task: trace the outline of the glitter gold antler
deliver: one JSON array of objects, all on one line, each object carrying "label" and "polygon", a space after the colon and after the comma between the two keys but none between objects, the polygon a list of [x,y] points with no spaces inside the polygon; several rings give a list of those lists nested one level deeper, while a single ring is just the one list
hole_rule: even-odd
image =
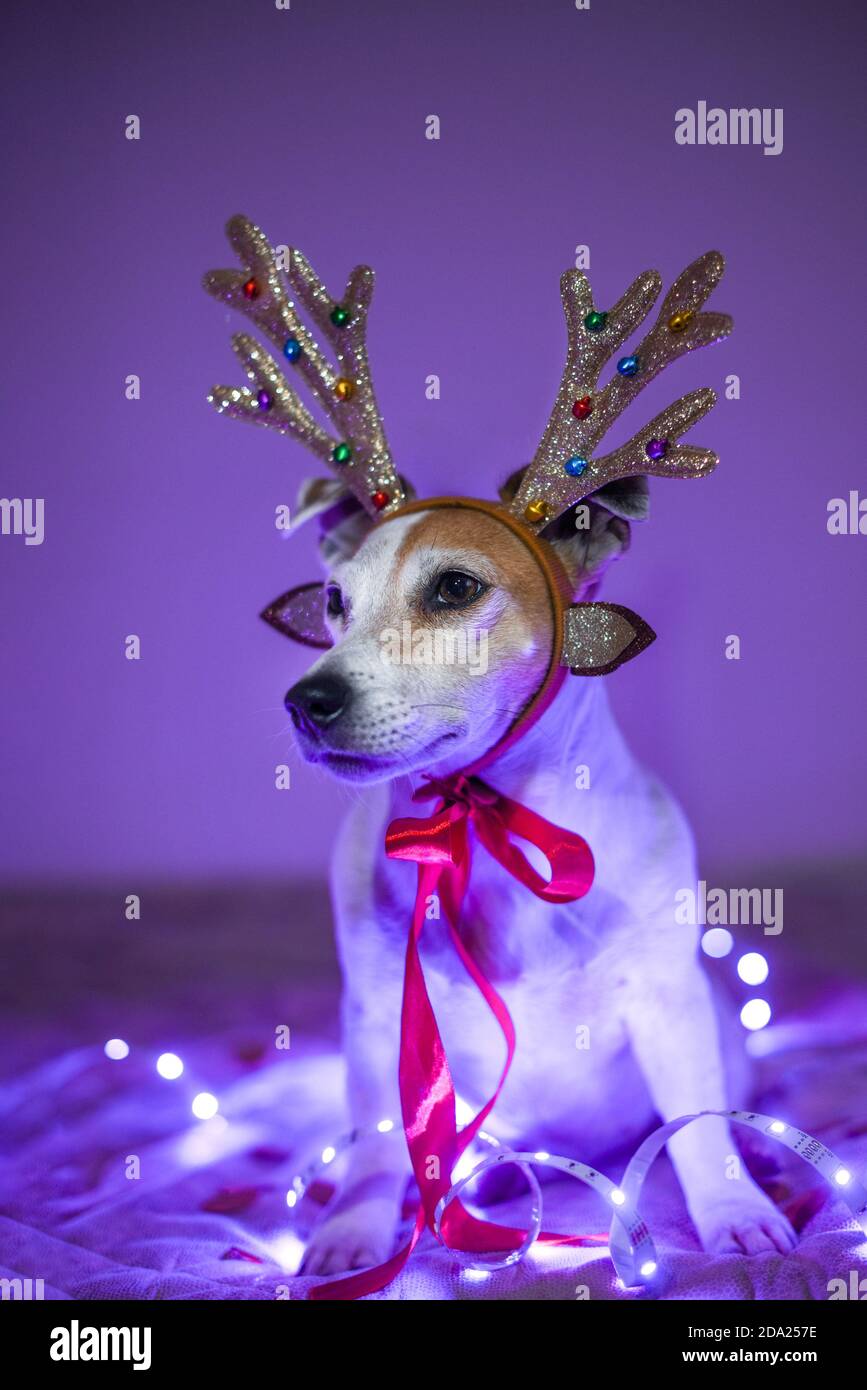
[{"label": "glitter gold antler", "polygon": [[641,274],[609,312],[595,309],[589,282],[579,270],[568,270],[560,281],[568,335],[567,359],[555,405],[534,460],[526,470],[509,510],[534,527],[542,527],[575,503],[617,478],[641,474],[675,477],[700,477],[711,471],[719,460],[712,451],[675,442],[714,405],[715,393],[709,387],[689,393],[658,415],[627,443],[610,453],[594,459],[593,452],[611,425],[646,383],[682,354],[719,340],[731,331],[732,321],[726,314],[698,312],[724,272],[724,257],[712,250],[684,269],[666,296],[655,323],[634,352],[618,359],[616,375],[600,390],[597,385],[601,369],[649,313],[661,289],[661,278],[655,270]]},{"label": "glitter gold antler", "polygon": [[[233,217],[226,226],[228,237],[245,269],[208,271],[203,285],[216,299],[241,310],[294,368],[324,411],[335,432],[334,437],[318,424],[272,356],[250,334],[233,334],[232,345],[253,388],[214,387],[209,399],[220,412],[292,435],[325,460],[371,514],[388,514],[404,501],[404,492],[390,456],[371,381],[366,344],[367,315],[374,284],[374,272],[362,265],[351,271],[342,300],[333,299],[304,256],[294,248],[288,252],[288,268],[282,273],[276,253],[260,229],[243,216]],[[299,314],[286,284],[317,330],[327,339],[337,366],[328,360]]]}]

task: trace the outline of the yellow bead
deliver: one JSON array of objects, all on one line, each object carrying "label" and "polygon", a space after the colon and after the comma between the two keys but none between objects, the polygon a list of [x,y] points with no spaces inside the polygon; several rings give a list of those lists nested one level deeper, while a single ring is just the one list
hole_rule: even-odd
[{"label": "yellow bead", "polygon": [[694,310],[688,310],[675,313],[668,321],[667,326],[672,333],[679,333],[684,331],[694,317]]},{"label": "yellow bead", "polygon": [[530,502],[527,506],[524,514],[526,520],[535,523],[545,520],[549,513],[549,505],[544,499],[538,498]]},{"label": "yellow bead", "polygon": [[340,400],[345,401],[351,399],[355,392],[355,385],[350,379],[344,378],[339,378],[334,385],[334,391],[336,395]]}]

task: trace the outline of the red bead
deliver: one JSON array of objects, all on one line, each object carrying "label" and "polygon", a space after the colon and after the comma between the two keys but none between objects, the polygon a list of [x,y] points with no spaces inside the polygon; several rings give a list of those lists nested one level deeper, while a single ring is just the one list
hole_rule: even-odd
[{"label": "red bead", "polygon": [[257,281],[252,277],[244,283],[242,288],[244,295],[249,301],[259,296],[259,287]]},{"label": "red bead", "polygon": [[587,396],[575,401],[572,408],[573,415],[579,420],[585,419],[593,412],[593,405],[590,396]]},{"label": "red bead", "polygon": [[371,499],[374,505],[377,510],[382,510],[387,506],[391,499],[389,493],[380,490],[373,493]]}]

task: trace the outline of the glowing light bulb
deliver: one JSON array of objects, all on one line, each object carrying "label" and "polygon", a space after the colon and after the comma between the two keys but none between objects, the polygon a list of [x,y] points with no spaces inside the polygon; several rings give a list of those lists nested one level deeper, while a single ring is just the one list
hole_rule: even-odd
[{"label": "glowing light bulb", "polygon": [[742,981],[750,985],[755,986],[762,984],[768,977],[769,967],[767,960],[760,952],[750,952],[740,957],[737,963],[737,972]]},{"label": "glowing light bulb", "polygon": [[764,1000],[759,997],[746,1001],[740,1012],[740,1019],[744,1027],[751,1031],[762,1029],[767,1025],[771,1017],[770,1005]]},{"label": "glowing light bulb", "polygon": [[611,1193],[610,1198],[611,1202],[616,1205],[623,1205],[626,1201],[626,1197],[622,1190],[614,1188]]},{"label": "glowing light bulb", "polygon": [[455,1164],[451,1174],[452,1184],[460,1181],[472,1173],[479,1159],[478,1153],[474,1145],[470,1145],[463,1152]]},{"label": "glowing light bulb", "polygon": [[377,1123],[377,1130],[381,1133],[386,1133],[391,1132],[394,1128],[394,1122],[390,1119],[384,1119]]},{"label": "glowing light bulb", "polygon": [[542,1162],[546,1162],[550,1158],[550,1154],[545,1151],[537,1151],[534,1156],[537,1161]]},{"label": "glowing light bulb", "polygon": [[270,1247],[272,1256],[277,1264],[283,1269],[290,1273],[296,1273],[300,1267],[304,1253],[304,1245],[300,1238],[291,1231],[278,1237]]},{"label": "glowing light bulb", "polygon": [[200,1119],[209,1119],[216,1115],[219,1108],[219,1103],[216,1097],[210,1093],[203,1092],[196,1095],[192,1102],[191,1107],[193,1114]]},{"label": "glowing light bulb", "polygon": [[106,1057],[112,1060],[122,1060],[128,1056],[130,1049],[128,1044],[123,1040],[118,1038],[114,1038],[107,1041],[104,1047],[104,1053]]},{"label": "glowing light bulb", "polygon": [[322,1164],[328,1164],[332,1162],[336,1156],[336,1149],[332,1146],[328,1146],[322,1151],[321,1158]]},{"label": "glowing light bulb", "polygon": [[728,955],[734,946],[734,938],[726,928],[714,927],[705,932],[701,939],[701,946],[703,951],[712,958],[719,959]]},{"label": "glowing light bulb", "polygon": [[775,1121],[770,1126],[770,1132],[777,1134],[781,1134],[785,1132],[786,1126],[783,1122]]},{"label": "glowing light bulb", "polygon": [[473,1107],[460,1097],[456,1095],[455,1102],[455,1108],[456,1122],[458,1126],[464,1126],[470,1122],[474,1117],[475,1113]]},{"label": "glowing light bulb", "polygon": [[286,1203],[287,1207],[292,1208],[297,1204],[298,1194],[293,1189],[286,1192]]},{"label": "glowing light bulb", "polygon": [[180,1058],[174,1053],[164,1053],[157,1058],[156,1068],[158,1072],[163,1078],[173,1080],[180,1077],[184,1069],[184,1065]]},{"label": "glowing light bulb", "polygon": [[834,1180],[838,1185],[843,1186],[847,1185],[851,1180],[851,1173],[844,1168],[841,1168],[836,1171],[834,1175]]},{"label": "glowing light bulb", "polygon": [[640,1268],[640,1273],[645,1279],[650,1277],[657,1271],[657,1263],[654,1261],[646,1261]]}]

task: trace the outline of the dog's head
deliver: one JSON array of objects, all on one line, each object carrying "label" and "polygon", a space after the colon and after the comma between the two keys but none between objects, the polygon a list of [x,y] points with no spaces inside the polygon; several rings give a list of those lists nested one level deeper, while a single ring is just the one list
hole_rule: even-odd
[{"label": "dog's head", "polygon": [[[364,512],[352,512],[324,533],[322,547],[328,573],[325,589],[326,620],[334,644],[285,695],[302,755],[344,778],[374,781],[420,770],[456,771],[475,761],[505,733],[542,683],[550,660],[554,621],[546,579],[533,553],[513,531],[488,512],[457,506],[411,511],[374,526]],[[594,590],[606,566],[629,545],[629,518],[645,514],[646,483],[637,478],[561,517],[548,535],[577,598]],[[517,473],[502,490],[506,499],[521,481]]]},{"label": "dog's head", "polygon": [[[382,779],[424,768],[443,773],[471,767],[526,713],[540,710],[562,665],[586,674],[606,674],[647,645],[654,635],[638,616],[618,605],[581,603],[564,612],[561,591],[568,584],[578,600],[590,599],[603,568],[627,545],[629,518],[643,514],[647,494],[641,474],[697,479],[711,473],[718,460],[713,451],[679,441],[715,403],[710,387],[686,393],[612,451],[601,452],[602,440],[642,387],[684,353],[720,340],[732,330],[728,315],[700,310],[723,273],[723,257],[712,250],[688,265],[664,296],[655,321],[603,386],[600,374],[650,314],[663,286],[658,271],[644,271],[609,309],[599,308],[586,277],[577,267],[565,271],[559,284],[568,337],[566,359],[554,405],[532,462],[508,484],[505,505],[407,507],[409,489],[396,470],[374,393],[367,348],[367,325],[374,280],[370,267],[355,266],[340,297],[334,297],[298,248],[275,247],[247,217],[235,216],[226,228],[241,267],[207,272],[203,285],[217,300],[241,310],[280,357],[276,360],[257,338],[241,332],[231,340],[250,385],[214,387],[209,398],[220,414],[265,426],[302,442],[333,470],[329,511],[342,510],[334,490],[355,508],[329,520],[327,605],[332,647],[285,697],[305,756],[348,778]],[[293,637],[301,634],[279,615],[309,584],[271,605],[262,615]],[[297,391],[303,383],[328,427],[315,417]],[[562,565],[550,566],[547,544],[555,548]],[[367,532],[357,530],[363,511]]]}]

